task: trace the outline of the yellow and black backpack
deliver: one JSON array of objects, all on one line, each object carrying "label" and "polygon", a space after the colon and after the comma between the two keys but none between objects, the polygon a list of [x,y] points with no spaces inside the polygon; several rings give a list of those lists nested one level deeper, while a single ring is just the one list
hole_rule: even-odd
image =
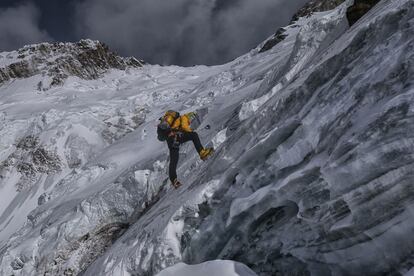
[{"label": "yellow and black backpack", "polygon": [[163,117],[159,118],[160,122],[157,127],[157,136],[159,141],[166,141],[171,131],[171,127],[174,123],[180,116],[179,112],[174,111],[172,110],[168,110]]}]

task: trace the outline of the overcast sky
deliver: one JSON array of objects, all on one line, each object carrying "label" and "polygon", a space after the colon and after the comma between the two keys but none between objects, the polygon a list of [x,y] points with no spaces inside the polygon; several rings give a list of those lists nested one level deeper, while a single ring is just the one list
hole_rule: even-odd
[{"label": "overcast sky", "polygon": [[17,49],[26,44],[48,41],[76,41],[82,38],[90,38],[100,40],[108,45],[122,56],[136,56],[150,63],[186,65],[205,64],[220,64],[231,60],[249,51],[276,31],[279,27],[287,24],[292,16],[307,0],[64,0],[24,0],[0,0],[0,51]]}]

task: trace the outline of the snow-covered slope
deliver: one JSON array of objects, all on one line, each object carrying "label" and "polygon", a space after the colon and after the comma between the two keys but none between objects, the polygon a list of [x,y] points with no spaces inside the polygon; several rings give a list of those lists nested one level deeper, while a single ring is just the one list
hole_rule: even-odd
[{"label": "snow-covered slope", "polygon": [[[212,67],[199,66],[188,68],[147,65],[107,68],[95,80],[69,74],[61,85],[39,90],[37,84],[50,76],[39,74],[5,81],[0,87],[0,163],[0,201],[2,213],[0,217],[0,275],[153,275],[177,263],[197,264],[216,259],[226,259],[244,263],[259,275],[369,275],[404,273],[411,270],[414,226],[412,214],[414,198],[413,181],[413,139],[414,3],[409,0],[389,0],[381,2],[349,29],[345,17],[349,0],[333,10],[315,13],[284,28],[287,36],[267,52],[259,53],[263,45],[228,64]],[[191,145],[182,146],[178,173],[184,185],[176,191],[169,186],[166,173],[167,148],[154,137],[157,119],[167,109],[176,109],[183,112],[208,106],[209,111],[199,130],[203,143],[213,143],[217,149],[214,157],[204,163],[200,161]]]},{"label": "snow-covered slope", "polygon": [[156,276],[178,276],[176,275],[185,276],[199,276],[214,275],[237,276],[256,276],[256,274],[244,265],[242,264],[230,261],[212,261],[196,265],[188,265],[181,263],[175,265],[169,268],[164,270]]}]

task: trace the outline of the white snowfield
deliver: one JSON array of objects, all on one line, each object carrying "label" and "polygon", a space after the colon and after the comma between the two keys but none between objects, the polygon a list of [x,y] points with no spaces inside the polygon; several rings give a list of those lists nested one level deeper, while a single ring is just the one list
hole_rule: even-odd
[{"label": "white snowfield", "polygon": [[173,266],[164,270],[155,276],[210,276],[214,275],[221,276],[257,276],[257,274],[252,271],[244,265],[236,262],[228,261],[221,261],[217,260],[203,263],[198,265],[187,265],[183,263],[180,263]]},{"label": "white snowfield", "polygon": [[[96,78],[69,75],[62,84],[44,89],[38,83],[52,83],[47,73],[0,82],[0,275],[106,275],[110,276],[197,275],[395,275],[411,273],[414,260],[414,6],[413,0],[383,0],[350,29],[344,15],[350,0],[331,11],[316,13],[287,27],[286,38],[267,52],[259,53],[260,47],[227,64],[210,67],[202,66],[188,67],[147,65],[102,71],[86,73]],[[184,185],[175,191],[168,182],[168,148],[156,139],[156,123],[168,108],[184,112],[208,107],[208,112],[198,130],[202,143],[216,146],[216,152],[207,162],[201,162],[191,143],[181,146],[178,174]],[[14,53],[0,53],[0,66],[8,66],[20,58]],[[43,52],[33,52],[33,59],[38,61]]]}]

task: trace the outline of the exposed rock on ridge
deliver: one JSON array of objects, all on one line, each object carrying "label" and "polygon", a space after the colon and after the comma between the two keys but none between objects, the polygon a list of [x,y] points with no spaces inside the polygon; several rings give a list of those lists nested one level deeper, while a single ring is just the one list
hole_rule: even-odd
[{"label": "exposed rock on ridge", "polygon": [[292,17],[292,21],[290,22],[294,22],[298,20],[299,18],[304,17],[308,17],[312,15],[313,13],[318,12],[322,12],[331,10],[337,7],[341,4],[345,2],[345,0],[313,0],[309,2],[303,7]]},{"label": "exposed rock on ridge", "polygon": [[347,15],[348,21],[351,27],[353,25],[374,6],[380,1],[378,0],[355,0],[353,5],[348,8]]},{"label": "exposed rock on ridge", "polygon": [[128,58],[123,58],[118,56],[114,53],[104,44],[98,41],[86,40],[82,40],[76,43],[45,43],[26,46],[18,51],[0,54],[0,85],[5,82],[15,78],[25,78],[40,74],[50,78],[50,83],[46,84],[42,83],[38,83],[38,89],[41,90],[53,86],[61,85],[69,76],[76,76],[83,79],[96,79],[111,68],[116,69],[124,70],[128,67],[139,67],[143,65],[143,62],[132,57]]}]

